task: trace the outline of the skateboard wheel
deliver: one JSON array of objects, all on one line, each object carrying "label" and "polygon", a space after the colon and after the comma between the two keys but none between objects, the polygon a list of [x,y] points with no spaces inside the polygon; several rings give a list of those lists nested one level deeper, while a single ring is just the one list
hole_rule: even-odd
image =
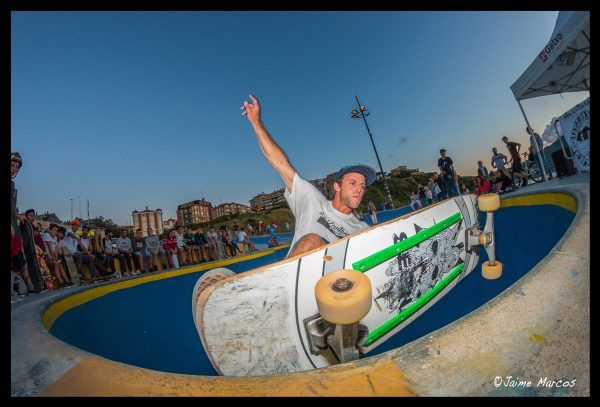
[{"label": "skateboard wheel", "polygon": [[371,284],[369,278],[364,274],[354,270],[344,269],[327,274],[320,279],[315,286],[315,295],[320,315],[328,322],[336,324],[349,324],[357,322],[368,313],[372,305],[371,292]]},{"label": "skateboard wheel", "polygon": [[492,193],[484,194],[478,197],[478,202],[479,210],[486,212],[492,212],[496,210],[500,207],[500,199],[498,194]]},{"label": "skateboard wheel", "polygon": [[498,261],[497,260],[493,266],[489,265],[489,261],[485,261],[482,265],[482,276],[487,279],[492,280],[494,280],[500,278],[502,274],[503,268],[503,264]]}]

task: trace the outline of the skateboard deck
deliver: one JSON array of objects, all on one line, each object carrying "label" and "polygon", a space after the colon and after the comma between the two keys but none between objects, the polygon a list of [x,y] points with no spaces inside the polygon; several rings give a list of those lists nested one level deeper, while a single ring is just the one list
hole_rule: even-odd
[{"label": "skateboard deck", "polygon": [[367,229],[301,255],[221,280],[201,291],[193,293],[194,320],[202,343],[213,366],[221,375],[246,376],[288,373],[330,366],[340,363],[330,348],[318,351],[311,347],[305,324],[319,315],[314,286],[325,274],[342,269],[353,269],[363,273],[369,278],[372,288],[372,305],[367,315],[358,322],[369,330],[367,335],[360,339],[358,348],[361,355],[366,355],[410,323],[439,300],[475,267],[479,260],[478,249],[466,250],[467,230],[478,226],[477,196],[471,194],[452,198]]},{"label": "skateboard deck", "polygon": [[76,286],[81,283],[78,271],[74,262],[73,257],[71,251],[66,247],[62,247],[63,253],[72,284]]},{"label": "skateboard deck", "polygon": [[45,284],[47,289],[51,291],[57,289],[55,279],[52,275],[47,264],[46,259],[46,254],[40,247],[36,245],[36,255],[41,275]]}]

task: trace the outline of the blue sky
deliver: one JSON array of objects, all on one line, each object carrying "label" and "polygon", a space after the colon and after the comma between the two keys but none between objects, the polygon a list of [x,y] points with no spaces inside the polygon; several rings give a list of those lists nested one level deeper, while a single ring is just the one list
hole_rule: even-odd
[{"label": "blue sky", "polygon": [[[87,217],[86,202],[89,198],[91,217],[101,215],[125,226],[133,210],[162,208],[165,218],[174,217],[177,205],[204,197],[215,205],[226,201],[246,204],[254,195],[283,187],[283,182],[262,155],[248,120],[238,110],[250,93],[260,98],[265,126],[286,153],[301,176],[308,179],[321,178],[348,163],[378,164],[363,122],[349,117],[357,96],[371,113],[368,120],[385,172],[400,165],[436,172],[440,147],[446,148],[460,175],[475,175],[477,159],[489,163],[492,146],[506,153],[501,136],[526,144],[525,123],[510,87],[548,42],[559,12],[333,12],[13,12],[11,19],[11,151],[20,151],[25,163],[16,180],[19,211],[33,208],[39,213],[54,212],[62,219],[69,219],[73,197],[73,215]],[[589,96],[587,91],[522,101],[533,128],[541,134],[550,121]]]}]

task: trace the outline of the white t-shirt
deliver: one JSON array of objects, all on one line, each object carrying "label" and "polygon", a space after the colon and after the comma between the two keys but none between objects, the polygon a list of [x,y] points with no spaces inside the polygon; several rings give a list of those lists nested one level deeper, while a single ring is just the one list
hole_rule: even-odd
[{"label": "white t-shirt", "polygon": [[497,169],[501,169],[505,168],[504,161],[505,160],[507,160],[507,158],[504,154],[500,153],[496,153],[492,158],[491,162],[493,167]]},{"label": "white t-shirt", "polygon": [[295,172],[293,180],[291,194],[286,187],[284,195],[296,220],[296,230],[291,245],[293,246],[301,238],[310,233],[314,233],[324,238],[330,243],[346,236],[356,233],[369,227],[369,225],[362,221],[354,212],[350,214],[345,214],[339,211],[332,206],[332,201],[326,199],[320,191],[309,182],[303,179]]},{"label": "white t-shirt", "polygon": [[69,233],[73,233],[72,229],[68,228],[69,229],[66,229],[64,238],[62,241],[63,246],[68,248],[71,252],[73,254],[79,252],[78,247],[78,241],[70,236]]},{"label": "white t-shirt", "polygon": [[50,253],[56,251],[57,239],[57,237],[53,237],[49,232],[45,232],[43,235],[43,239],[46,243],[48,255],[53,253]]},{"label": "white t-shirt", "polygon": [[243,230],[239,230],[237,236],[238,242],[242,243],[245,242],[247,235]]}]

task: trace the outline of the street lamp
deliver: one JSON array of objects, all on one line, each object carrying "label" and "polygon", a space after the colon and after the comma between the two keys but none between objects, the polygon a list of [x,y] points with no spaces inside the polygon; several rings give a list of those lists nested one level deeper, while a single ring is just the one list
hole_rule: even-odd
[{"label": "street lamp", "polygon": [[70,198],[71,204],[71,222],[73,219],[73,198]]},{"label": "street lamp", "polygon": [[391,209],[394,209],[393,201],[391,196],[384,172],[376,149],[373,138],[366,120],[366,116],[370,114],[365,108],[365,106],[360,104],[357,96],[355,96],[357,103],[359,107],[359,110],[352,110],[352,118],[359,119],[357,118],[362,118],[364,122],[371,140],[379,166],[381,172],[384,185],[387,197],[390,204]]}]

